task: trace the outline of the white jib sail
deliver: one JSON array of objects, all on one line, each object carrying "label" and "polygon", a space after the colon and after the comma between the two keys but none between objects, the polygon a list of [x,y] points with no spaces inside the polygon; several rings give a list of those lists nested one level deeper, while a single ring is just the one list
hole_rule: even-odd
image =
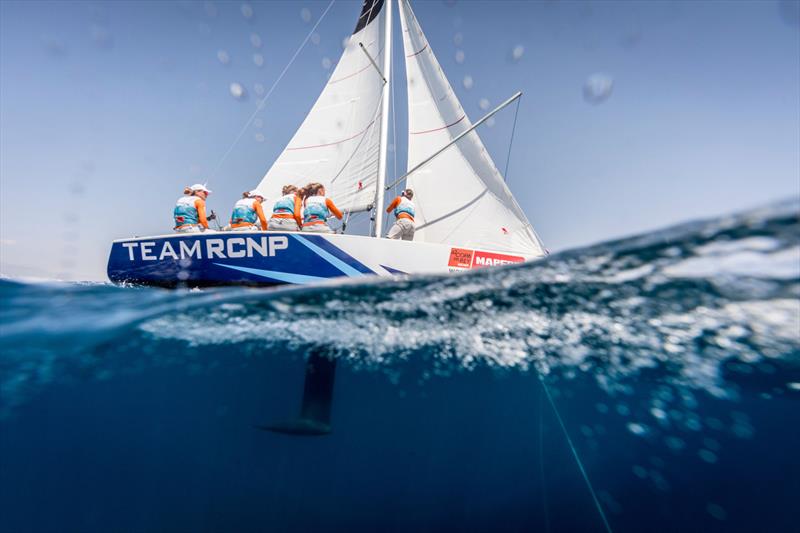
[{"label": "white jib sail", "polygon": [[[477,133],[473,131],[409,176],[406,183],[415,193],[413,200],[417,208],[415,240],[531,256],[545,255],[544,247],[505,183]],[[449,143],[472,125],[441,68],[407,0],[399,0],[407,74],[409,139],[408,144],[408,169],[412,168]]]},{"label": "white jib sail", "polygon": [[386,26],[386,11],[383,0],[365,0],[355,31],[348,40],[343,54],[318,99],[291,140],[256,188],[265,195],[265,211],[269,212],[274,201],[280,196],[283,185],[291,184],[301,187],[312,182],[319,182],[326,186],[326,193],[342,211],[362,212],[375,202],[379,162],[384,80],[358,43],[363,43],[366,52],[379,63],[384,49]]}]

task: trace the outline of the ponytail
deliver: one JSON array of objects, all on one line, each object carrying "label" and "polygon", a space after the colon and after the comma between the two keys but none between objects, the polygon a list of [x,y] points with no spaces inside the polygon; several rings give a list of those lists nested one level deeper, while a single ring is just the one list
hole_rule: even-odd
[{"label": "ponytail", "polygon": [[244,199],[249,198],[249,191],[247,191],[242,193],[242,198]]},{"label": "ponytail", "polygon": [[185,195],[192,195],[193,193],[192,189],[188,186],[184,188],[183,193]]}]

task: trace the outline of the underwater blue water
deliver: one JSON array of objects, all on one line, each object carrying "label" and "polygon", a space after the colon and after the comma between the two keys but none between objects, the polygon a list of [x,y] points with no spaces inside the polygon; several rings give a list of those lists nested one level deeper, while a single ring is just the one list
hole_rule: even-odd
[{"label": "underwater blue water", "polygon": [[[452,276],[399,278],[290,289],[162,290],[91,284],[32,284],[0,279],[0,531],[799,531],[800,522],[800,206],[794,201],[552,256],[543,261]],[[267,432],[256,427],[292,418],[300,407],[306,355],[314,349],[334,355],[337,363],[330,435],[304,438]]]}]

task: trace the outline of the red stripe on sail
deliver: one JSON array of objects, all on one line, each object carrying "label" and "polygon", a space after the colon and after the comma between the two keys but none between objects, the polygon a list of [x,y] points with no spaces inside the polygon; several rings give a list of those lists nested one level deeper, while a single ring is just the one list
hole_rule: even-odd
[{"label": "red stripe on sail", "polygon": [[293,151],[309,149],[330,146],[342,143],[356,138],[366,132],[374,122],[374,120],[369,123],[365,129],[348,138],[339,140],[334,142],[315,145],[304,146],[300,147],[286,148],[285,152],[286,151]]},{"label": "red stripe on sail", "polygon": [[419,54],[425,50],[427,48],[428,44],[426,43],[424,47],[418,51],[409,55],[405,56],[408,57],[413,57]]},{"label": "red stripe on sail", "polygon": [[461,122],[465,117],[465,115],[462,115],[459,119],[452,123],[439,128],[438,128],[427,130],[416,132],[410,132],[411,135],[416,135],[429,133],[446,129],[455,125]]}]

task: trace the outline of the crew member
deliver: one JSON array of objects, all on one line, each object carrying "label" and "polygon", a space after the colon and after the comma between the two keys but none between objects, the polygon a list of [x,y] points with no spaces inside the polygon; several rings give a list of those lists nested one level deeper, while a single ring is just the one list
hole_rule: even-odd
[{"label": "crew member", "polygon": [[313,183],[308,185],[304,188],[306,195],[303,202],[304,207],[303,212],[303,223],[302,227],[303,231],[323,233],[332,233],[332,229],[327,224],[327,220],[332,215],[341,220],[343,215],[340,211],[330,199],[325,197],[326,192],[324,186],[318,183]]},{"label": "crew member", "polygon": [[174,212],[175,232],[195,232],[204,231],[209,228],[208,221],[210,217],[207,218],[205,207],[206,200],[211,191],[201,184],[195,184],[184,189],[184,195],[177,200]]},{"label": "crew member", "polygon": [[269,230],[296,231],[300,231],[302,224],[302,201],[298,189],[293,185],[285,185],[282,190],[283,196],[276,201],[273,205],[272,212],[269,222]]},{"label": "crew member", "polygon": [[390,229],[387,236],[390,239],[413,240],[415,231],[414,221],[415,207],[412,199],[414,194],[411,189],[405,189],[401,194],[392,201],[385,211],[388,213],[393,212],[396,218],[394,225]]},{"label": "crew member", "polygon": [[262,230],[267,230],[267,221],[262,208],[263,196],[257,189],[243,193],[242,199],[238,200],[235,205],[230,220],[230,229],[234,231],[239,231],[258,230],[259,226],[255,223],[259,222]]}]

